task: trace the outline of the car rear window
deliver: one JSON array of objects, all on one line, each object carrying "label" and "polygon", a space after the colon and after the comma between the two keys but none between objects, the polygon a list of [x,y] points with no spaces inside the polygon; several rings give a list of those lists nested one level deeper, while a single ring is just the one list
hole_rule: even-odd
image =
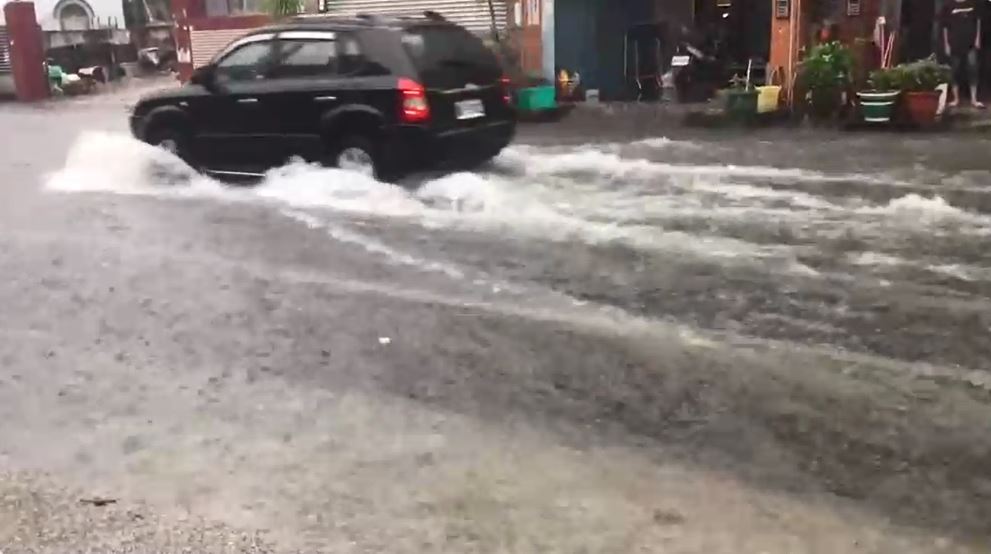
[{"label": "car rear window", "polygon": [[462,28],[451,25],[413,27],[404,34],[403,42],[415,65],[425,86],[429,88],[460,88],[470,83],[477,85],[490,84],[499,80],[502,72],[496,57],[480,39]]}]

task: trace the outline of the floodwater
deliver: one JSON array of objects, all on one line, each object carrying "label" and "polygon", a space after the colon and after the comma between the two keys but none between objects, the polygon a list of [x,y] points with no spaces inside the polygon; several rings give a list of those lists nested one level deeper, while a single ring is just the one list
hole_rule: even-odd
[{"label": "floodwater", "polygon": [[[33,145],[45,140],[64,146],[64,160],[27,156],[31,178],[6,194],[36,208],[31,214],[6,202],[2,247],[18,277],[0,286],[0,299],[15,318],[0,351],[19,372],[20,388],[0,388],[0,415],[20,423],[0,432],[0,460],[130,490],[134,495],[242,526],[280,529],[287,544],[336,551],[567,552],[779,552],[963,552],[991,533],[991,187],[991,142],[976,136],[856,134],[800,131],[714,134],[677,131],[666,137],[629,137],[570,124],[523,130],[520,142],[475,172],[414,176],[394,185],[335,170],[291,162],[250,187],[225,184],[196,174],[174,157],[125,136],[121,115],[117,124],[85,126],[66,114],[69,133],[25,132]],[[51,382],[72,381],[65,399],[47,393]],[[76,360],[98,368],[78,383]],[[17,116],[21,121],[51,121],[34,112]]]},{"label": "floodwater", "polygon": [[[796,150],[779,142],[711,142],[654,138],[631,142],[551,146],[514,145],[484,170],[432,178],[414,176],[396,185],[299,163],[276,169],[255,187],[231,187],[193,174],[179,162],[121,135],[84,134],[70,152],[66,167],[51,177],[47,186],[63,191],[92,190],[125,194],[206,197],[219,201],[263,203],[295,220],[397,263],[447,274],[453,278],[543,291],[649,318],[678,323],[700,331],[838,349],[909,362],[922,362],[978,370],[991,365],[991,249],[991,190],[986,185],[991,172],[979,170],[949,172],[915,164],[870,170],[856,151]],[[788,162],[805,162],[806,168],[788,167]],[[108,156],[123,160],[108,167]]]}]

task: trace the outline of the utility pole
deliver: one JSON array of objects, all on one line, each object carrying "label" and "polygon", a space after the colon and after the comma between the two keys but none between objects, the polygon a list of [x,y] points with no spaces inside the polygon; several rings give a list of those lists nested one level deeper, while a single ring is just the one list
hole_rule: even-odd
[{"label": "utility pole", "polygon": [[487,0],[490,18],[491,30],[493,40],[497,43],[501,43],[501,39],[499,34],[498,27],[496,11],[494,0]]}]

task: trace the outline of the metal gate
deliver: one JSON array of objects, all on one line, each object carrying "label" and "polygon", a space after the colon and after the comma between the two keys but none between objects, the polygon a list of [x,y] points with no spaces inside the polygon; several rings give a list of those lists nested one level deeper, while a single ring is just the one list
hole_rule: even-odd
[{"label": "metal gate", "polygon": [[[477,33],[490,32],[492,24],[490,9],[488,0],[319,0],[320,11],[331,15],[352,16],[359,14],[369,14],[403,16],[418,16],[429,10],[437,12],[449,20]],[[506,28],[507,8],[505,0],[492,0],[497,28],[501,31]]]},{"label": "metal gate", "polygon": [[10,47],[6,27],[0,25],[0,74],[9,74],[11,71]]},{"label": "metal gate", "polygon": [[194,30],[190,31],[192,66],[196,68],[206,65],[225,47],[232,42],[248,33],[251,29]]}]

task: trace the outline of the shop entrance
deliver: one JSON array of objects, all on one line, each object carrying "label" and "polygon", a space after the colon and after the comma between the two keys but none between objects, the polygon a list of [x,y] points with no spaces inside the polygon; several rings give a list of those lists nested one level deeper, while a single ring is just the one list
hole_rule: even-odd
[{"label": "shop entrance", "polygon": [[582,90],[599,90],[601,99],[618,100],[630,99],[631,94],[624,73],[624,41],[631,26],[643,21],[649,21],[653,15],[654,0],[555,0],[555,59],[556,73],[564,70],[571,74],[577,72],[580,76],[580,86]]},{"label": "shop entrance", "polygon": [[769,58],[772,12],[772,3],[768,0],[694,0],[694,21],[697,32],[711,41],[719,55],[725,60],[733,74],[745,73],[748,62],[752,60],[759,80]]}]

